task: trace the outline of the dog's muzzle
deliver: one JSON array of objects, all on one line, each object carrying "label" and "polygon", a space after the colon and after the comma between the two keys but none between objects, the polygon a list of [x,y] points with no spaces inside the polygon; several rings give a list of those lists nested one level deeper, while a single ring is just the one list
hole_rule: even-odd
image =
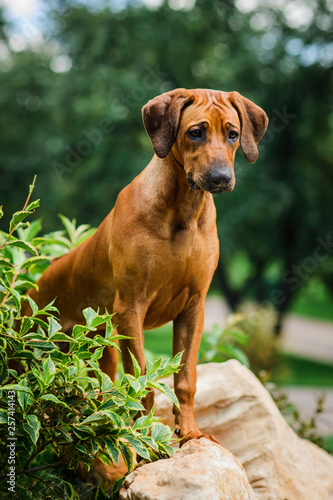
[{"label": "dog's muzzle", "polygon": [[211,192],[213,194],[219,194],[217,193],[232,191],[234,186],[233,174],[231,169],[226,167],[221,168],[215,168],[210,171],[208,176],[206,176],[203,178],[199,178],[194,181],[192,176],[190,173],[187,177],[187,181],[190,187],[194,190],[203,190]]},{"label": "dog's muzzle", "polygon": [[223,168],[219,169],[213,169],[210,173],[210,180],[213,185],[216,186],[217,189],[222,188],[228,188],[231,182],[232,178],[232,173],[231,169],[227,168]]},{"label": "dog's muzzle", "polygon": [[187,181],[189,185],[192,188],[190,189],[197,190],[201,190],[201,189],[198,184],[195,183],[191,177],[192,176],[187,176]]}]

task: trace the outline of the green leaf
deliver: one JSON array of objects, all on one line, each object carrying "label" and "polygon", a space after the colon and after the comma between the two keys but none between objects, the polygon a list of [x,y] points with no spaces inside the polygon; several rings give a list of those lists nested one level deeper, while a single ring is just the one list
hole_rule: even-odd
[{"label": "green leaf", "polygon": [[154,451],[158,452],[159,450],[158,446],[154,439],[152,437],[148,436],[141,436],[140,438],[147,446],[151,447]]},{"label": "green leaf", "polygon": [[227,346],[227,348],[229,352],[229,356],[234,358],[238,360],[239,362],[243,364],[247,367],[249,368],[249,361],[246,355],[242,350],[235,346]]},{"label": "green leaf", "polygon": [[162,453],[166,454],[171,457],[173,456],[176,450],[171,446],[164,443],[159,443],[159,449]]},{"label": "green leaf", "polygon": [[34,342],[33,340],[26,343],[28,348],[33,348],[38,349],[41,353],[42,354],[44,352],[50,352],[58,348],[53,344],[50,342]]},{"label": "green leaf", "polygon": [[240,343],[241,345],[246,346],[248,342],[249,338],[247,334],[245,333],[234,330],[230,330],[232,331],[228,331],[228,336]]},{"label": "green leaf", "polygon": [[[34,246],[38,243],[36,242],[31,240],[35,239],[37,240],[36,236],[40,231],[42,228],[42,220],[43,219],[39,218],[30,223],[30,226],[25,229],[20,228],[18,229],[18,233],[20,240],[25,240],[23,241],[31,242]],[[44,238],[39,238],[44,240],[46,239]]]},{"label": "green leaf", "polygon": [[109,391],[112,387],[113,384],[110,378],[107,374],[103,373],[102,372],[102,377],[103,379],[102,384],[102,388],[101,386],[102,392],[104,392]]},{"label": "green leaf", "polygon": [[90,306],[82,311],[85,319],[86,321],[87,326],[91,326],[92,322],[97,315],[97,314]]},{"label": "green leaf", "polygon": [[107,415],[103,412],[97,412],[95,413],[94,413],[89,416],[82,421],[82,424],[87,424],[88,422],[92,423],[96,423],[98,422],[102,423],[106,423],[108,419]]},{"label": "green leaf", "polygon": [[179,403],[177,398],[173,390],[168,386],[164,383],[160,382],[161,383],[153,382],[148,382],[148,386],[159,390],[163,393],[172,401],[175,406],[179,409]]},{"label": "green leaf", "polygon": [[131,452],[129,448],[126,444],[121,441],[119,441],[119,446],[121,453],[123,457],[129,473],[130,471],[133,466],[133,457]]},{"label": "green leaf", "polygon": [[26,415],[26,417],[27,423],[23,423],[23,427],[24,429],[29,435],[34,444],[36,445],[39,435],[39,433],[41,425],[36,415]]},{"label": "green leaf", "polygon": [[[50,244],[50,240],[48,238],[44,237],[33,237],[31,241],[31,245],[32,243],[36,248],[42,245],[48,245]],[[29,241],[28,237],[27,240]],[[30,229],[29,227],[28,229]]]},{"label": "green leaf", "polygon": [[14,213],[10,222],[9,231],[11,234],[19,224],[32,212],[26,211],[19,211]]},{"label": "green leaf", "polygon": [[135,378],[139,378],[141,374],[141,369],[135,357],[129,349],[129,353],[131,357],[133,365]]},{"label": "green leaf", "polygon": [[148,379],[153,379],[155,380],[157,378],[156,375],[160,367],[162,362],[162,358],[157,358],[151,366],[151,363],[149,361],[148,366],[149,366],[148,373]]},{"label": "green leaf", "polygon": [[18,313],[21,309],[21,296],[14,288],[10,288],[10,293],[12,297],[13,298],[17,308]]},{"label": "green leaf", "polygon": [[165,438],[170,435],[171,432],[169,427],[161,423],[156,423],[152,428],[151,436],[155,441],[158,445],[160,440],[161,441]]},{"label": "green leaf", "polygon": [[40,206],[40,200],[38,199],[32,202],[27,206],[25,210],[28,211],[30,211],[34,210]]},{"label": "green leaf", "polygon": [[103,315],[98,315],[92,320],[91,325],[92,327],[96,327],[102,324],[106,323],[106,322],[111,320],[112,315],[105,314]]},{"label": "green leaf", "polygon": [[112,489],[112,498],[116,498],[116,494],[120,489],[125,479],[125,476],[121,476],[123,477],[117,478],[115,482]]},{"label": "green leaf", "polygon": [[63,342],[72,342],[73,344],[77,344],[78,342],[67,334],[60,332],[62,333],[56,333],[52,334],[52,342],[60,341]]},{"label": "green leaf", "polygon": [[102,450],[100,450],[98,456],[101,460],[109,466],[112,466],[113,464],[112,460],[110,458],[108,453]]},{"label": "green leaf", "polygon": [[33,402],[33,398],[27,393],[26,392],[18,391],[17,394],[17,399],[21,408],[22,408],[23,413],[25,413],[27,409],[29,402],[30,404]]},{"label": "green leaf", "polygon": [[72,435],[65,429],[63,428],[58,428],[58,431],[63,439],[68,443],[72,443],[73,441]]},{"label": "green leaf", "polygon": [[105,447],[107,451],[116,465],[119,466],[119,460],[120,454],[116,443],[115,443],[111,440],[108,438],[104,438]]},{"label": "green leaf", "polygon": [[86,454],[87,456],[88,452],[88,451],[86,447],[82,445],[78,444],[76,445],[75,446],[76,450],[77,449],[84,454]]},{"label": "green leaf", "polygon": [[22,385],[16,384],[9,384],[0,388],[0,390],[10,391],[8,390],[17,391],[21,391],[26,392],[32,395],[33,395],[30,389],[29,388]]},{"label": "green leaf", "polygon": [[[96,494],[95,492],[94,500],[109,500],[110,498],[110,496],[106,494],[101,486],[100,485],[97,489]],[[113,495],[112,498],[114,498]]]},{"label": "green leaf", "polygon": [[43,380],[46,385],[48,385],[53,381],[55,374],[56,370],[55,366],[49,354],[47,359],[44,361],[43,366],[44,371],[43,376]]},{"label": "green leaf", "polygon": [[55,402],[53,403],[59,404],[68,408],[70,408],[65,402],[58,399],[59,398],[52,394],[45,394],[40,397],[41,400],[50,401]]},{"label": "green leaf", "polygon": [[8,422],[8,412],[6,410],[0,409],[0,424],[6,424],[7,426]]},{"label": "green leaf", "polygon": [[12,358],[18,360],[22,359],[23,360],[35,360],[36,358],[36,357],[33,351],[24,350],[20,350],[20,351],[13,353]]},{"label": "green leaf", "polygon": [[73,487],[71,483],[68,482],[63,480],[63,483],[65,487],[66,495],[66,500],[72,500],[76,498],[77,498],[77,496]]},{"label": "green leaf", "polygon": [[6,243],[6,247],[10,246],[14,246],[15,247],[20,248],[31,253],[35,253],[33,254],[38,255],[38,252],[34,246],[30,243],[19,240],[13,240]]},{"label": "green leaf", "polygon": [[22,444],[24,448],[27,452],[29,455],[33,453],[34,449],[34,445],[30,437],[29,437],[22,433],[20,437],[20,444]]},{"label": "green leaf", "polygon": [[20,288],[25,287],[26,289],[33,288],[36,290],[38,289],[38,288],[37,284],[28,280],[24,279],[17,279],[14,286],[16,288]]},{"label": "green leaf", "polygon": [[92,450],[93,455],[95,456],[99,449],[99,444],[95,441],[94,440],[91,444]]},{"label": "green leaf", "polygon": [[135,420],[133,427],[133,430],[140,429],[148,428],[153,424],[154,418],[153,416],[155,411],[154,404],[151,410],[148,415],[145,415]]},{"label": "green leaf", "polygon": [[30,306],[32,310],[32,315],[34,316],[38,311],[38,307],[37,305],[32,298],[28,295],[27,295],[22,299],[28,301]]},{"label": "green leaf", "polygon": [[141,388],[141,384],[131,375],[130,374],[126,374],[126,378],[131,387],[133,388],[136,393],[138,393],[139,392]]},{"label": "green leaf", "polygon": [[1,361],[0,368],[0,384],[4,384],[8,379],[9,375],[9,371],[6,363],[2,362]]},{"label": "green leaf", "polygon": [[62,328],[62,326],[56,320],[53,316],[50,316],[48,319],[49,326],[48,327],[48,332],[49,338],[53,337],[53,335],[60,331]]},{"label": "green leaf", "polygon": [[35,265],[47,262],[49,262],[49,260],[47,257],[39,256],[34,256],[24,261],[22,265],[21,264],[21,269],[31,269],[29,268]]},{"label": "green leaf", "polygon": [[144,411],[145,409],[143,405],[138,401],[132,400],[127,400],[126,403],[126,408],[130,410]]},{"label": "green leaf", "polygon": [[40,391],[43,392],[44,390],[45,385],[43,380],[41,376],[40,377],[40,372],[35,368],[33,366],[31,370],[37,381],[39,386]]},{"label": "green leaf", "polygon": [[25,341],[30,340],[30,339],[34,341],[39,340],[47,341],[48,340],[45,334],[44,334],[39,328],[38,333],[34,332],[27,333],[22,337]]},{"label": "green leaf", "polygon": [[79,438],[83,440],[93,437],[95,437],[96,433],[94,431],[91,427],[80,425],[76,425],[78,426],[74,426],[73,431]]},{"label": "green leaf", "polygon": [[90,355],[90,361],[95,361],[101,358],[103,353],[104,347],[100,347],[99,349],[98,347],[92,355]]},{"label": "green leaf", "polygon": [[175,367],[176,367],[180,366],[183,353],[185,352],[183,351],[180,352],[176,355],[174,357],[172,361],[172,365]]},{"label": "green leaf", "polygon": [[75,340],[76,339],[82,336],[85,337],[85,332],[87,331],[87,327],[82,325],[75,325],[72,331],[72,336]]},{"label": "green leaf", "polygon": [[0,256],[0,267],[9,268],[14,268],[13,264],[6,258],[2,256]]},{"label": "green leaf", "polygon": [[103,410],[103,412],[118,428],[122,428],[124,425],[124,423],[120,416],[116,412],[109,410]]},{"label": "green leaf", "polygon": [[25,315],[21,321],[20,331],[20,335],[24,335],[25,334],[33,327],[34,323],[34,322],[30,317],[26,317]]},{"label": "green leaf", "polygon": [[137,454],[138,454],[143,458],[150,460],[150,455],[148,450],[145,446],[139,439],[135,437],[130,434],[126,434],[125,438],[126,438],[133,448]]},{"label": "green leaf", "polygon": [[71,221],[65,216],[61,214],[58,214],[58,215],[68,234],[72,243],[75,239],[76,223],[76,219],[74,219]]},{"label": "green leaf", "polygon": [[0,355],[1,363],[4,365],[8,364],[7,363],[7,354],[6,350],[2,347],[0,347]]}]

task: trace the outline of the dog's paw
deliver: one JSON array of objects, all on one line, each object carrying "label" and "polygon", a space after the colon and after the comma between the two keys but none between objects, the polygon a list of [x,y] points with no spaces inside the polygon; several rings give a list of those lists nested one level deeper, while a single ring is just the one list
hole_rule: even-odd
[{"label": "dog's paw", "polygon": [[221,443],[216,439],[214,435],[209,435],[205,433],[204,433],[197,437],[199,438],[196,439],[205,438],[221,446]]},{"label": "dog's paw", "polygon": [[213,435],[209,435],[205,433],[202,433],[198,428],[196,431],[192,431],[184,435],[182,435],[181,429],[177,428],[176,428],[174,432],[180,439],[180,447],[190,440],[195,439],[205,438],[217,444],[221,445],[217,439]]}]

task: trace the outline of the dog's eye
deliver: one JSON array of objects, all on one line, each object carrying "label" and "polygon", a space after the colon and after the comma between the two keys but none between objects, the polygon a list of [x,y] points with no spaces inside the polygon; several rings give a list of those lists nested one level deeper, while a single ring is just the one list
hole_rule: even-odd
[{"label": "dog's eye", "polygon": [[194,129],[189,131],[189,135],[194,138],[198,138],[202,137],[202,130],[198,128],[196,129]]},{"label": "dog's eye", "polygon": [[230,131],[229,132],[228,137],[233,140],[237,139],[239,135],[236,131],[232,130]]}]

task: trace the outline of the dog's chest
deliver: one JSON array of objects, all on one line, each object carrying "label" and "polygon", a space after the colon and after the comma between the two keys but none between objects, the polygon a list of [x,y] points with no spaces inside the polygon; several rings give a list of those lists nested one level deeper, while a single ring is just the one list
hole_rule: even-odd
[{"label": "dog's chest", "polygon": [[213,233],[209,238],[201,233],[183,229],[178,231],[168,240],[162,243],[160,248],[156,245],[155,250],[150,256],[149,273],[147,277],[146,290],[150,302],[145,321],[145,328],[149,329],[173,320],[179,315],[193,296],[199,294],[206,289],[211,280],[216,267],[218,252],[218,241]]}]

